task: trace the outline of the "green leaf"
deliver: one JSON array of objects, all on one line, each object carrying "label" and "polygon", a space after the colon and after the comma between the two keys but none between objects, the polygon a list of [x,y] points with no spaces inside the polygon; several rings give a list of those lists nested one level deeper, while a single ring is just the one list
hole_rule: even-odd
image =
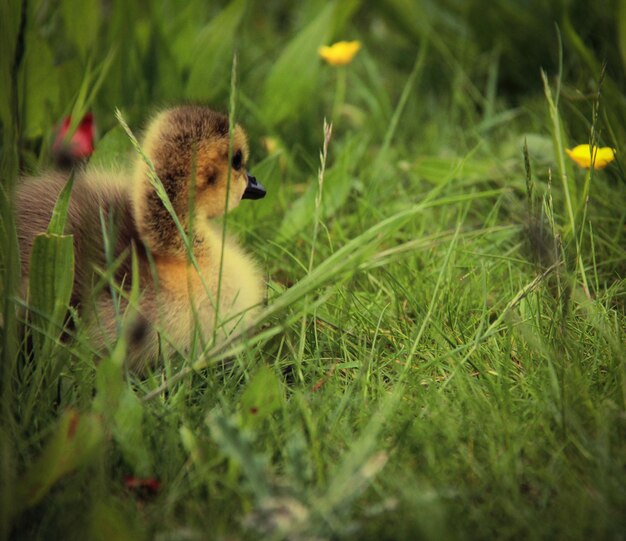
[{"label": "green leaf", "polygon": [[284,395],[282,384],[276,375],[273,369],[267,366],[262,366],[249,383],[241,398],[242,414],[245,426],[256,425],[266,419],[282,407]]},{"label": "green leaf", "polygon": [[18,506],[22,508],[31,507],[39,502],[56,482],[64,476],[88,463],[101,447],[104,439],[104,432],[100,418],[93,414],[82,414],[74,410],[67,410],[63,414],[56,430],[33,465],[28,468],[17,489]]},{"label": "green leaf", "polygon": [[34,334],[35,345],[40,355],[47,356],[61,335],[73,287],[74,271],[74,260],[73,237],[64,235],[48,234],[40,234],[34,240],[30,262],[29,285],[29,297],[33,327],[41,332]]},{"label": "green leaf", "polygon": [[67,219],[67,214],[75,177],[74,171],[72,172],[66,184],[59,195],[57,199],[47,231],[48,235],[63,235]]},{"label": "green leaf", "polygon": [[229,73],[233,55],[235,39],[237,32],[246,4],[246,0],[235,0],[210,21],[198,35],[194,49],[191,55],[194,60],[189,76],[186,91],[187,98],[195,100],[209,100],[213,98],[221,91],[228,88],[229,80]]},{"label": "green leaf", "polygon": [[60,96],[58,74],[55,64],[53,55],[47,44],[35,31],[27,32],[25,40],[28,45],[21,73],[23,104],[24,111],[23,126],[23,137],[28,138],[42,137],[47,132],[59,109]]},{"label": "green leaf", "polygon": [[40,353],[49,354],[52,346],[61,334],[72,293],[74,276],[74,257],[73,236],[64,234],[68,208],[75,176],[72,174],[57,199],[48,228],[47,233],[39,235],[34,239],[30,263],[29,284],[30,303],[34,328],[40,331],[33,336]]},{"label": "green leaf", "polygon": [[143,428],[144,414],[143,406],[130,387],[125,387],[122,393],[113,418],[113,436],[116,442],[120,447],[125,459],[131,466],[136,475],[144,477],[154,473],[152,457],[147,444]]},{"label": "green leaf", "polygon": [[330,2],[309,25],[296,35],[285,48],[270,72],[264,85],[261,109],[267,121],[275,125],[294,114],[309,101],[316,88],[321,64],[318,54],[318,49],[329,39],[336,2]]},{"label": "green leaf", "polygon": [[121,126],[116,126],[107,132],[99,141],[94,151],[89,160],[88,169],[118,169],[121,163],[122,166],[131,161],[133,157],[130,153],[133,148],[131,143]]},{"label": "green leaf", "polygon": [[285,214],[278,233],[279,238],[286,240],[294,236],[313,221],[315,213],[315,201],[317,189],[317,183],[311,182],[305,193],[301,197],[294,201]]},{"label": "green leaf", "polygon": [[93,402],[93,408],[95,412],[101,414],[111,423],[119,405],[121,397],[124,391],[125,385],[122,372],[122,367],[120,366],[110,358],[106,358],[98,365],[96,373],[96,395]]},{"label": "green leaf", "polygon": [[618,7],[618,14],[616,19],[617,21],[618,44],[623,66],[624,71],[626,71],[626,0],[620,0]]},{"label": "green leaf", "polygon": [[[189,70],[196,59],[188,53],[193,50],[197,40],[207,18],[207,9],[204,4],[192,2],[185,2],[178,5],[173,14],[165,3],[158,3],[153,17],[161,21],[163,33],[163,38],[171,48],[171,52],[177,65],[185,70]],[[159,9],[168,13],[158,13]]]},{"label": "green leaf", "polygon": [[66,34],[74,43],[81,56],[84,58],[90,53],[93,48],[94,43],[97,43],[99,26],[102,16],[99,2],[85,2],[82,0],[64,0],[60,5],[65,26]]}]

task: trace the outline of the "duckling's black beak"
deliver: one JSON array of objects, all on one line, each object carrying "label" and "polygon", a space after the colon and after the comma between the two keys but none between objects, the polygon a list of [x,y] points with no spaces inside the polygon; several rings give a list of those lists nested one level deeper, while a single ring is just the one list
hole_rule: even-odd
[{"label": "duckling's black beak", "polygon": [[247,173],[247,179],[248,183],[246,188],[243,194],[242,199],[252,199],[254,200],[263,198],[266,194],[266,190],[254,177]]}]

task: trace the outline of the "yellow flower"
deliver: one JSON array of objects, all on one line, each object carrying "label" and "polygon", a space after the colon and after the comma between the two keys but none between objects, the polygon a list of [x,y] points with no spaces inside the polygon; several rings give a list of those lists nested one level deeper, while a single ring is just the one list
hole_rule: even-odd
[{"label": "yellow flower", "polygon": [[[581,167],[588,169],[592,166],[591,146],[587,144],[582,144],[570,149],[564,149],[568,155],[575,163]],[[611,162],[615,159],[615,150],[609,147],[604,147],[600,148],[593,146],[593,152],[594,156],[593,165],[594,169],[603,169]]]},{"label": "yellow flower", "polygon": [[336,66],[349,64],[360,49],[362,45],[359,41],[341,41],[329,46],[320,47],[318,51],[320,56],[330,65]]}]

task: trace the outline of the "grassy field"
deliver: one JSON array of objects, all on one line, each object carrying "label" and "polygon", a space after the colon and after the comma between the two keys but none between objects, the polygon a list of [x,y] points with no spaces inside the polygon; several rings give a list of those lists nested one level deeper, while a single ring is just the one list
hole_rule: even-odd
[{"label": "grassy field", "polygon": [[[105,2],[9,0],[0,6],[1,290],[0,539],[155,539],[159,541],[215,539],[625,539],[626,521],[626,1],[589,2],[481,1],[354,0],[258,3],[244,0],[213,2]],[[62,293],[68,262],[42,266],[37,279],[57,287],[31,292],[29,321],[16,295],[20,276],[9,196],[21,175],[51,168],[53,137],[62,118],[94,112],[98,136],[88,167],[125,166],[138,157],[115,114],[116,108],[137,136],[155,110],[191,100],[229,113],[249,131],[252,173],[269,189],[265,200],[240,206],[227,221],[267,275],[268,303],[253,338],[212,348],[206,358],[168,358],[145,378],[123,373],[124,340],[96,353],[76,326],[73,341],[60,339],[66,311]],[[588,143],[616,149],[616,159],[604,169],[582,169],[564,151]],[[362,48],[348,66],[330,66],[318,56],[318,47],[342,40],[360,40]],[[59,255],[68,241],[52,231],[49,246]],[[326,157],[319,155],[325,145],[324,118],[333,124]]]}]

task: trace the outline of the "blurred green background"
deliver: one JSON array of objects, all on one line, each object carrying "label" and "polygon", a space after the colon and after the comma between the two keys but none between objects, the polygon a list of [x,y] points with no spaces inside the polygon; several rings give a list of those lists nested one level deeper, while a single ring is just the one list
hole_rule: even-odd
[{"label": "blurred green background", "polygon": [[[5,147],[12,123],[18,124],[21,169],[30,170],[46,162],[51,133],[64,115],[94,110],[100,137],[116,126],[113,111],[120,107],[132,126],[140,125],[154,109],[187,100],[200,101],[222,110],[227,109],[233,51],[238,51],[239,112],[255,141],[267,134],[298,143],[287,150],[300,160],[312,154],[319,140],[316,129],[332,103],[336,75],[317,56],[317,47],[341,39],[361,39],[365,48],[350,68],[349,102],[353,128],[366,130],[372,138],[384,133],[402,88],[420,49],[428,48],[416,89],[411,93],[400,129],[413,134],[417,151],[429,152],[442,142],[426,128],[435,125],[461,124],[469,119],[490,121],[498,111],[523,106],[532,108],[533,98],[543,96],[540,67],[552,77],[558,72],[560,52],[563,56],[563,111],[568,115],[569,129],[577,140],[587,139],[592,99],[596,95],[602,64],[606,64],[607,75],[603,90],[611,100],[611,127],[614,132],[613,146],[624,138],[624,104],[615,95],[625,85],[626,41],[624,3],[616,0],[592,4],[574,1],[495,1],[490,3],[448,0],[440,2],[399,0],[326,2],[310,0],[296,7],[284,2],[152,2],[10,1],[3,3],[1,112]],[[22,8],[25,12],[25,32],[18,44]],[[290,179],[298,175],[299,166],[290,172]],[[259,144],[253,144],[253,152],[262,153]]]}]

